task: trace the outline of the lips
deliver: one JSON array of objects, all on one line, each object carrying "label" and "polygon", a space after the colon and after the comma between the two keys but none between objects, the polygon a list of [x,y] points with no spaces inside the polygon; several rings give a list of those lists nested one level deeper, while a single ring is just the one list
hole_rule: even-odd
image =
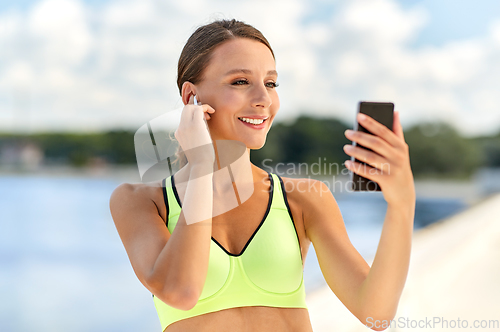
[{"label": "lips", "polygon": [[238,118],[242,124],[254,129],[261,129],[265,127],[265,123],[268,118],[268,117],[259,116],[259,117],[254,116],[252,117],[240,117]]},{"label": "lips", "polygon": [[243,116],[238,118],[243,118],[258,119],[268,119],[269,117],[270,116],[256,115],[250,115],[246,116]]}]

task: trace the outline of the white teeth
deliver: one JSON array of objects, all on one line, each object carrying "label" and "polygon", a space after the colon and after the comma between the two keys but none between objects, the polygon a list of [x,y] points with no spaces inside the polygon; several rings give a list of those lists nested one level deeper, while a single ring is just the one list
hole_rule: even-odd
[{"label": "white teeth", "polygon": [[256,125],[258,125],[264,122],[264,119],[258,119],[242,118],[238,118],[241,120],[245,122],[250,123]]}]

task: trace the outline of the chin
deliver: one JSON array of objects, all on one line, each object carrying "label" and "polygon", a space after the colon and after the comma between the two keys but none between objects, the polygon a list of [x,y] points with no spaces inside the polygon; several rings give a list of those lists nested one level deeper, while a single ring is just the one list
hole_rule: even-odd
[{"label": "chin", "polygon": [[249,149],[254,150],[258,150],[262,148],[265,144],[266,142],[267,134],[259,137],[252,136],[248,137],[243,137],[223,138],[229,140],[234,140],[238,141],[242,143]]},{"label": "chin", "polygon": [[265,144],[265,140],[264,140],[260,142],[250,142],[246,144],[247,148],[248,148],[252,150],[258,150],[262,148]]}]

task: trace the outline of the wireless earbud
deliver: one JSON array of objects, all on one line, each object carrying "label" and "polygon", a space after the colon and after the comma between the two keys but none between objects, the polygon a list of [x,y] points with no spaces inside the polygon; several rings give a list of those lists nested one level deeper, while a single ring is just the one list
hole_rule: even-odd
[{"label": "wireless earbud", "polygon": [[193,100],[195,105],[199,105],[199,102],[198,102],[195,94],[193,97]]}]

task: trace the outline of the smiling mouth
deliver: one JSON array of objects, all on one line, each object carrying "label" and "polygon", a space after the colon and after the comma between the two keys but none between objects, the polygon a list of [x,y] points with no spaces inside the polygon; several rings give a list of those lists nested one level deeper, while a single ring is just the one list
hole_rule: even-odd
[{"label": "smiling mouth", "polygon": [[261,119],[254,119],[242,117],[239,118],[239,120],[246,123],[254,125],[259,125],[266,121],[269,118]]}]

